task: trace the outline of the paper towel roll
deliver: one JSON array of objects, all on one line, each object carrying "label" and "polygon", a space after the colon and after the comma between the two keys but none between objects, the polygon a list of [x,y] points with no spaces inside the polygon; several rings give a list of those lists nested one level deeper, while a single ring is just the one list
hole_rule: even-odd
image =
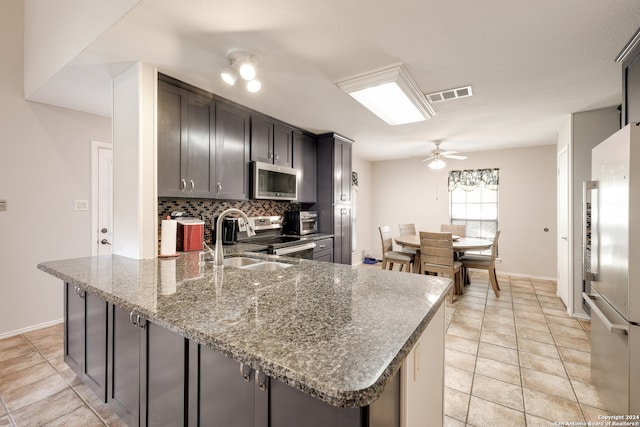
[{"label": "paper towel roll", "polygon": [[175,220],[162,220],[161,227],[161,242],[160,255],[172,255],[176,254],[176,245],[177,223]]}]

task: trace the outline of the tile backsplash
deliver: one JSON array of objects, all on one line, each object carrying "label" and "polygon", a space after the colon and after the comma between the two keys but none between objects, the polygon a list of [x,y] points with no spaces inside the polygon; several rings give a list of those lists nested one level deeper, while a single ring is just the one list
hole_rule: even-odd
[{"label": "tile backsplash", "polygon": [[288,202],[265,200],[231,201],[226,201],[202,199],[187,199],[159,198],[158,203],[159,223],[174,211],[186,212],[187,216],[201,219],[205,222],[204,229],[205,242],[213,242],[213,220],[223,211],[230,208],[236,208],[241,210],[249,216],[260,216],[283,215],[289,211],[300,210],[300,204]]}]

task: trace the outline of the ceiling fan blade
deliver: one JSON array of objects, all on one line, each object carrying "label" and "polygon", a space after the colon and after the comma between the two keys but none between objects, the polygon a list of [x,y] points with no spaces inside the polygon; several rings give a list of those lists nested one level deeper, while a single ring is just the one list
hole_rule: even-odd
[{"label": "ceiling fan blade", "polygon": [[447,154],[443,154],[443,157],[450,158],[450,159],[463,160],[467,158],[467,157],[463,155]]},{"label": "ceiling fan blade", "polygon": [[422,160],[422,162],[430,161],[431,160],[436,158],[436,156],[432,156],[428,157]]}]

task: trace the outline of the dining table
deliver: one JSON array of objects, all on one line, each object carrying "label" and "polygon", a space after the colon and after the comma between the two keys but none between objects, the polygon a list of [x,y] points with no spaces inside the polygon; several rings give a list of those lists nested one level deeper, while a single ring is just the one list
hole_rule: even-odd
[{"label": "dining table", "polygon": [[[483,250],[491,248],[493,244],[492,240],[472,237],[462,237],[453,235],[453,241],[452,243],[454,254],[470,250]],[[394,241],[403,248],[414,250],[416,253],[416,259],[420,259],[420,238],[419,234],[395,236]],[[413,272],[420,274],[422,274],[422,269],[414,267]]]}]

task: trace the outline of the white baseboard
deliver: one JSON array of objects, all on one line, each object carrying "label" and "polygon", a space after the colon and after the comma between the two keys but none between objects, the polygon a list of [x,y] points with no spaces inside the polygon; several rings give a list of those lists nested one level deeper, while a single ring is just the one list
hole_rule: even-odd
[{"label": "white baseboard", "polygon": [[14,336],[18,335],[35,330],[36,330],[51,326],[61,323],[65,320],[62,318],[60,319],[44,323],[37,325],[31,326],[17,330],[1,334],[0,335],[0,339],[8,338]]}]

